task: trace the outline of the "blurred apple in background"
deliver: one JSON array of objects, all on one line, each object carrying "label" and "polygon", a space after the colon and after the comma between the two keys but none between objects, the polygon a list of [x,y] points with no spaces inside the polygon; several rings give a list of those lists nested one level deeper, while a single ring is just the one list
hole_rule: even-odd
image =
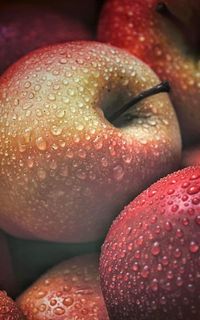
[{"label": "blurred apple in background", "polygon": [[15,270],[14,270],[12,258],[7,239],[3,232],[0,231],[0,290],[4,290],[8,292],[11,296],[17,293],[18,291],[17,283],[15,274]]},{"label": "blurred apple in background", "polygon": [[158,84],[159,80],[149,67],[122,50],[96,42],[73,42],[40,49],[27,55],[7,70],[0,80],[0,104],[4,106],[0,111],[0,180],[0,226],[13,235],[30,239],[42,239],[63,242],[84,242],[93,241],[103,237],[113,218],[128,201],[155,180],[179,166],[181,146],[179,127],[173,108],[166,93],[161,93],[150,97],[140,102],[114,121],[110,120],[115,112],[140,93]]},{"label": "blurred apple in background", "polygon": [[200,167],[190,167],[167,176],[154,184],[141,194],[126,207],[113,223],[103,245],[100,262],[100,271],[102,290],[111,320],[148,320],[152,319],[173,320],[200,320],[200,314],[200,275],[199,271],[200,265]]},{"label": "blurred apple in background", "polygon": [[146,2],[142,0],[107,0],[100,19],[99,26],[98,39],[126,49],[131,53],[135,55],[152,67],[161,78],[169,80],[171,87],[171,97],[178,116],[184,143],[187,144],[199,140],[200,132],[200,66],[199,62],[200,54],[200,1],[176,0],[162,0],[164,1],[152,0]]},{"label": "blurred apple in background", "polygon": [[188,148],[183,149],[182,156],[181,166],[182,168],[190,166],[194,166],[199,165],[200,167],[200,145],[195,145]]},{"label": "blurred apple in background", "polygon": [[1,73],[14,62],[18,60],[20,57],[34,49],[48,45],[72,40],[87,40],[93,37],[92,32],[86,24],[85,22],[79,20],[73,16],[70,15],[67,10],[56,9],[46,7],[39,4],[35,5],[23,4],[14,4],[12,5],[3,6],[0,11],[0,73]]},{"label": "blurred apple in background", "polygon": [[0,319],[3,320],[24,320],[24,318],[20,310],[17,306],[17,305],[4,291],[0,291]]},{"label": "blurred apple in background", "polygon": [[88,255],[86,256],[79,256],[64,262],[50,270],[22,294],[17,300],[17,302],[27,320],[44,320],[42,319],[51,320],[71,319],[92,320],[108,320],[108,317],[100,286],[98,270],[98,255]]},{"label": "blurred apple in background", "polygon": [[[73,243],[67,244],[38,241],[24,240],[18,239],[7,235],[7,239],[12,260],[13,269],[14,269],[15,278],[17,282],[17,290],[15,290],[15,296],[20,293],[37,280],[41,274],[47,271],[52,266],[57,264],[66,259],[68,259],[74,256],[84,254],[100,251],[100,246],[102,243],[102,241],[90,243],[74,244]],[[9,280],[4,279],[4,282]],[[4,263],[5,267],[8,265]]]}]

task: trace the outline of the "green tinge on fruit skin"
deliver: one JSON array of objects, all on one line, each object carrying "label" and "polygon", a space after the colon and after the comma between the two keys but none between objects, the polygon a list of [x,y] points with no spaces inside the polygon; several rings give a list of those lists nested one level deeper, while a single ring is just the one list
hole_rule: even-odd
[{"label": "green tinge on fruit skin", "polygon": [[141,101],[133,110],[134,118],[132,122],[119,128],[112,125],[103,114],[109,107],[119,108],[131,98],[161,82],[148,66],[122,50],[100,43],[84,41],[67,43],[36,50],[20,60],[8,70],[0,80],[0,171],[0,226],[9,233],[15,236],[34,240],[38,239],[59,242],[84,242],[95,241],[105,235],[113,219],[127,202],[155,180],[179,166],[181,147],[180,133],[175,113],[167,94],[163,93]]}]

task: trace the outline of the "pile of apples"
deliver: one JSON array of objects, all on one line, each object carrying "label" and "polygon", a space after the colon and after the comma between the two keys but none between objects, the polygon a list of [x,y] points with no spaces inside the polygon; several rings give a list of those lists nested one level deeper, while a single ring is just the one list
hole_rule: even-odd
[{"label": "pile of apples", "polygon": [[200,42],[200,0],[115,0],[31,1],[18,0],[0,3],[0,320],[187,320],[200,320]]}]

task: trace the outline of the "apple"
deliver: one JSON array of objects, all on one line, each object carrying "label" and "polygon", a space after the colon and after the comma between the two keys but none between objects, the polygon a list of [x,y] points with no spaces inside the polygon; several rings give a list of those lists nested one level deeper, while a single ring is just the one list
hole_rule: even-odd
[{"label": "apple", "polygon": [[14,270],[13,269],[13,264],[9,247],[7,239],[3,232],[0,232],[0,290],[5,290],[10,295],[14,295],[17,291],[17,283]]},{"label": "apple", "polygon": [[[100,251],[100,246],[102,242],[83,243],[77,244],[56,243],[50,242],[25,240],[16,238],[9,236],[8,238],[7,236],[11,257],[12,255],[12,263],[16,280],[18,285],[14,296],[18,295],[23,291],[41,276],[48,269],[64,260],[72,257],[77,255],[88,254],[94,252]],[[5,261],[3,265],[6,267]],[[1,287],[1,280],[0,281],[0,289]],[[0,278],[1,279],[1,273]]]},{"label": "apple", "polygon": [[9,297],[7,295],[5,291],[0,291],[0,319],[3,320],[24,320],[24,318],[20,310],[17,306],[15,302]]},{"label": "apple", "polygon": [[181,166],[182,168],[190,166],[195,166],[200,165],[200,145],[194,145],[188,148],[183,149],[182,155]]},{"label": "apple", "polygon": [[64,41],[75,40],[92,39],[92,34],[84,22],[82,22],[72,16],[69,16],[65,10],[61,11],[39,5],[15,4],[1,7],[0,14],[0,73],[2,73],[5,69],[19,58],[34,49],[55,43],[66,42]]},{"label": "apple", "polygon": [[92,320],[96,319],[101,320],[109,320],[107,312],[100,287],[98,269],[98,256],[94,255],[79,256],[66,261],[58,265],[50,270],[39,279],[18,298],[17,302],[27,320],[44,320],[71,319]]},{"label": "apple", "polygon": [[200,167],[190,167],[171,174],[157,182],[143,192],[126,207],[113,223],[103,245],[100,260],[100,274],[102,290],[111,320],[134,320],[138,319],[147,320],[153,319],[172,320],[200,320],[200,310],[199,306],[200,300],[200,275],[199,271],[200,265]]},{"label": "apple", "polygon": [[[176,116],[168,96],[164,91],[168,90],[166,83],[159,84],[159,80],[149,67],[124,51],[101,43],[81,41],[56,45],[36,50],[20,60],[8,69],[0,79],[0,156],[0,226],[9,233],[15,236],[30,239],[40,239],[58,242],[85,242],[94,241],[103,237],[113,218],[130,199],[155,180],[179,166],[181,147],[180,133]],[[139,101],[122,115],[116,114],[119,110],[123,111],[135,101]],[[158,94],[149,97],[153,92]]]},{"label": "apple", "polygon": [[200,133],[200,110],[199,106],[200,100],[199,60],[200,20],[200,0],[194,0],[190,1],[186,0],[165,0],[161,1],[157,0],[150,0],[147,2],[139,0],[107,0],[103,9],[99,23],[98,34],[98,39],[128,50],[128,51],[141,59],[154,69],[161,79],[168,79],[172,87],[171,94],[172,101],[176,110],[180,124],[184,144],[189,144],[194,141],[198,141]]}]

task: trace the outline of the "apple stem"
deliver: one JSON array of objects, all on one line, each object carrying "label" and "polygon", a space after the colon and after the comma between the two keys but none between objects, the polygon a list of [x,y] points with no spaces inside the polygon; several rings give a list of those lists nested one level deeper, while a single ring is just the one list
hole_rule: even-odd
[{"label": "apple stem", "polygon": [[136,96],[131,100],[125,104],[122,108],[111,115],[108,120],[111,122],[115,121],[118,118],[130,108],[142,100],[153,95],[164,92],[169,92],[170,90],[170,86],[168,81],[164,81],[159,84],[153,87],[142,92]]}]

